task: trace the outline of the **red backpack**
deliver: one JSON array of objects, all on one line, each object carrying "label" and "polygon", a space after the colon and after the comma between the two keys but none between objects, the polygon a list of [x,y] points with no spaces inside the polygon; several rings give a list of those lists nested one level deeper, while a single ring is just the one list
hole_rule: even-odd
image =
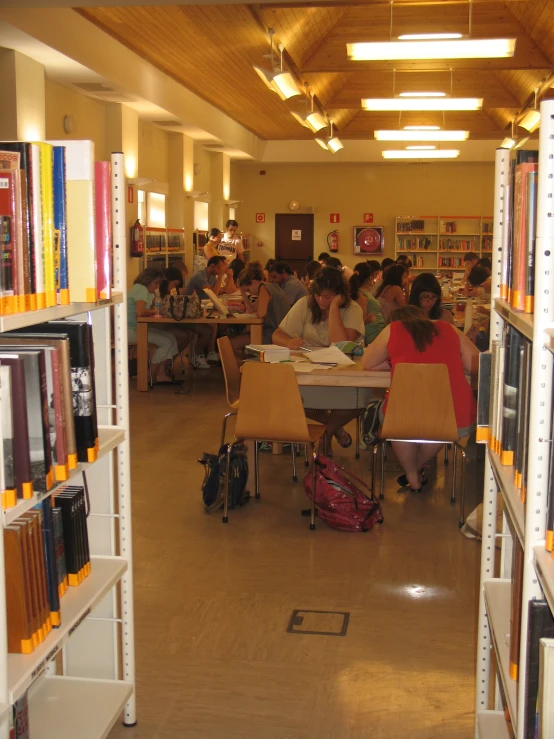
[{"label": "red backpack", "polygon": [[[318,454],[315,461],[316,467],[316,505],[318,509],[318,517],[331,527],[341,530],[354,532],[369,531],[376,523],[382,524],[384,520],[380,505],[367,485],[360,479],[327,457]],[[311,468],[304,480],[304,488],[311,501],[312,493],[313,470]],[[345,476],[345,474],[357,481],[367,490],[368,494],[363,492]]]}]

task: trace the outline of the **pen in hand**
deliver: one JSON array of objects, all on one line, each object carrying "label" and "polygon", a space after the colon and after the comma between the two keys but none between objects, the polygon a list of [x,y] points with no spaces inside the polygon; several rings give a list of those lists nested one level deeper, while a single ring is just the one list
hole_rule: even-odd
[{"label": "pen in hand", "polygon": [[[298,348],[303,351],[309,352],[313,351],[307,347],[303,345],[302,346]],[[301,340],[297,333],[294,333],[294,338]]]}]

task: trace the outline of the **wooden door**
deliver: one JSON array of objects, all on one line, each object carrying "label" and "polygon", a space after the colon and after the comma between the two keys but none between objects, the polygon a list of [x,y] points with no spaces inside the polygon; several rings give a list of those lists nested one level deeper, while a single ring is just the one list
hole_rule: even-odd
[{"label": "wooden door", "polygon": [[275,227],[275,258],[287,262],[296,271],[299,278],[304,277],[306,264],[313,259],[314,239],[314,214],[276,214]]}]

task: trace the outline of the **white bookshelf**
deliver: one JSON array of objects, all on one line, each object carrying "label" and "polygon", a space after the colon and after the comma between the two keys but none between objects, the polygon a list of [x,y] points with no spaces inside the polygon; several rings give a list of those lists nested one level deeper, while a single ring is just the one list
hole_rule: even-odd
[{"label": "white bookshelf", "polygon": [[[525,505],[514,483],[513,467],[500,464],[500,458],[488,448],[485,463],[480,593],[477,652],[475,736],[484,739],[511,736],[523,739],[525,732],[525,704],[528,610],[529,600],[545,598],[554,612],[554,560],[544,547],[549,474],[552,410],[552,380],[554,341],[554,293],[551,276],[554,268],[554,225],[550,216],[553,192],[552,165],[554,158],[554,100],[541,103],[541,117],[535,258],[535,293],[534,316],[514,311],[506,301],[500,299],[501,262],[508,230],[504,223],[510,188],[510,151],[497,149],[495,162],[494,217],[492,256],[492,305],[490,325],[491,341],[501,339],[505,324],[511,325],[532,343],[532,359],[527,481]],[[524,555],[518,682],[511,679],[508,670],[510,627],[511,580],[495,578],[499,568],[503,578],[511,578],[511,529],[521,542]],[[500,553],[496,550],[497,536],[496,529],[498,494],[504,499],[504,522]],[[490,679],[494,663],[512,721],[510,731],[501,711],[501,696],[498,692],[498,682]],[[493,663],[491,648],[496,657]]]},{"label": "white bookshelf", "polygon": [[[112,300],[100,303],[74,303],[0,318],[0,331],[4,332],[55,319],[88,320],[92,325],[94,347],[96,396],[99,431],[99,453],[95,463],[80,463],[65,484],[81,484],[86,470],[91,509],[87,523],[91,556],[91,572],[79,587],[70,587],[61,600],[61,626],[52,630],[41,644],[29,655],[7,654],[7,637],[3,540],[0,535],[0,739],[9,739],[8,719],[12,703],[28,691],[31,736],[39,738],[104,739],[123,710],[125,725],[136,724],[132,557],[132,530],[131,519],[126,292],[126,260],[125,183],[123,154],[113,154],[112,159],[112,201],[114,292]],[[45,497],[35,495],[31,500],[19,501],[15,507],[3,511],[0,520],[4,527]]]}]

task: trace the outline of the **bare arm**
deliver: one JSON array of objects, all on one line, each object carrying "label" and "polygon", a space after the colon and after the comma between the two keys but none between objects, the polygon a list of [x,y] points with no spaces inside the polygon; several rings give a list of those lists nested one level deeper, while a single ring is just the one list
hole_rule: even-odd
[{"label": "bare arm", "polygon": [[340,308],[342,304],[343,300],[342,296],[338,295],[333,298],[330,305],[329,312],[329,342],[333,343],[341,341],[356,341],[359,337],[359,332],[355,329],[345,327],[340,312]]},{"label": "bare arm", "polygon": [[155,309],[146,309],[146,301],[141,300],[137,300],[135,304],[136,308],[136,314],[137,318],[155,316]]},{"label": "bare arm", "polygon": [[256,313],[259,318],[264,318],[267,314],[268,307],[270,302],[271,296],[268,290],[262,285],[260,285],[257,303],[256,309]]},{"label": "bare arm", "polygon": [[453,327],[457,334],[460,342],[460,348],[463,366],[466,373],[470,374],[472,387],[476,385],[478,377],[478,369],[480,352],[477,348],[467,336],[457,328]]},{"label": "bare arm", "polygon": [[241,287],[240,289],[244,305],[247,313],[252,314],[256,313],[256,309],[254,305],[250,302],[249,296],[245,287]]},{"label": "bare arm", "polygon": [[297,337],[292,337],[288,334],[282,329],[278,327],[274,332],[272,336],[272,343],[276,345],[286,347],[293,350],[301,349],[304,345],[304,339]]},{"label": "bare arm", "polygon": [[219,255],[218,254],[216,250],[212,244],[208,241],[204,246],[203,248],[203,252],[206,259],[209,260],[211,257]]},{"label": "bare arm", "polygon": [[393,286],[391,292],[391,296],[396,302],[399,307],[403,307],[407,304],[404,290],[398,286]]},{"label": "bare arm", "polygon": [[375,320],[375,313],[367,312],[368,302],[367,297],[360,292],[356,301],[361,308],[362,309],[364,324],[373,323]]},{"label": "bare arm", "polygon": [[[389,358],[388,343],[390,336],[390,324],[383,329],[372,343],[366,347],[362,360],[362,367],[366,370],[384,369],[380,366]],[[390,369],[387,363],[386,369]]]}]

